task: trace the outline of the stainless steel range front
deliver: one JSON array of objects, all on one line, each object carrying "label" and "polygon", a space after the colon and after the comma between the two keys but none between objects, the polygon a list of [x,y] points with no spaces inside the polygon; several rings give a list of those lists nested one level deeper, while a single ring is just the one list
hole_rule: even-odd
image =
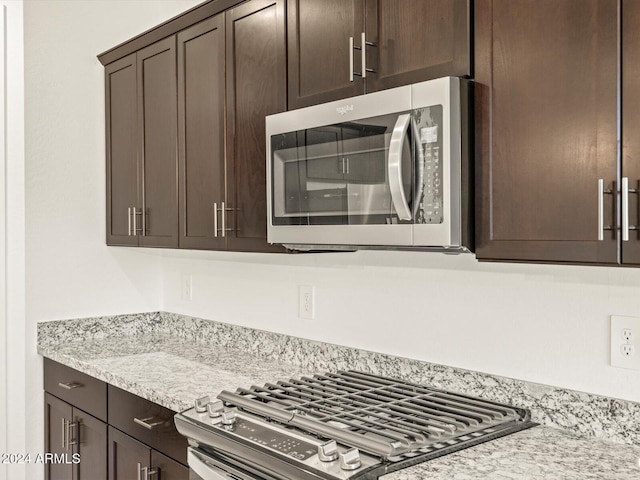
[{"label": "stainless steel range front", "polygon": [[188,457],[192,480],[258,480],[377,479],[382,475],[535,425],[526,410],[494,402],[389,378],[353,371],[342,371],[237,390],[233,392],[224,391],[213,401],[206,397],[196,400],[195,407],[176,415],[175,420],[178,431],[190,440]]}]

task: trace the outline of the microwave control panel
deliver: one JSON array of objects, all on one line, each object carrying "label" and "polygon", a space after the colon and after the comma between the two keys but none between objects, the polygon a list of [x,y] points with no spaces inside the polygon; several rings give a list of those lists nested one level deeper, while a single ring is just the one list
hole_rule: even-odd
[{"label": "microwave control panel", "polygon": [[442,104],[413,110],[414,119],[419,138],[417,148],[422,148],[422,165],[418,165],[418,171],[422,170],[422,175],[418,175],[418,178],[422,177],[422,194],[418,202],[418,208],[416,218],[416,224],[439,224],[443,222],[443,192],[442,145],[443,109]]}]

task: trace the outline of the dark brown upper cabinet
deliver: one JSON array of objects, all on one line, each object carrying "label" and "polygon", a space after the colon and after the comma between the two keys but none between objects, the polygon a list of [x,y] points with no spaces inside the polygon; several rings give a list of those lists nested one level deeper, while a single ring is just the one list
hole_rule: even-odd
[{"label": "dark brown upper cabinet", "polygon": [[288,29],[288,108],[293,109],[374,91],[445,76],[471,76],[470,37],[471,8],[469,0],[333,0],[287,0]]},{"label": "dark brown upper cabinet", "polygon": [[[476,254],[479,259],[501,260],[617,264],[619,249],[616,209],[619,180],[617,176],[617,102],[618,84],[617,67],[618,17],[616,2],[599,0],[558,0],[543,2],[536,0],[477,0],[475,4],[475,45],[476,169]],[[637,62],[638,38],[632,47]],[[599,194],[600,179],[605,193]],[[640,176],[636,171],[635,184]]]},{"label": "dark brown upper cabinet", "polygon": [[178,120],[179,130],[180,226],[180,248],[224,249],[227,241],[221,232],[220,211],[225,205],[225,49],[224,14],[219,14],[178,34]]},{"label": "dark brown upper cabinet", "polygon": [[244,251],[285,251],[282,247],[269,246],[266,241],[265,115],[286,110],[286,70],[284,0],[251,0],[196,25],[178,34],[178,106],[180,178],[180,248],[187,248]]},{"label": "dark brown upper cabinet", "polygon": [[621,214],[628,218],[628,223],[621,222],[622,228],[629,228],[628,241],[626,235],[621,238],[621,260],[623,264],[640,265],[640,157],[640,136],[636,133],[640,131],[640,2],[633,0],[623,0],[622,5],[622,105],[622,154],[621,177],[628,179],[629,192],[626,199],[622,198],[623,202],[628,202],[628,210],[623,209]]},{"label": "dark brown upper cabinet", "polygon": [[178,247],[178,242],[177,121],[176,51],[175,37],[170,37],[106,66],[107,189],[107,245],[134,245],[158,247]]},{"label": "dark brown upper cabinet", "polygon": [[108,245],[138,245],[138,236],[133,234],[133,217],[132,208],[140,204],[139,199],[138,158],[137,91],[136,54],[132,54],[106,66],[105,71],[106,119],[106,137],[107,221],[106,232]]},{"label": "dark brown upper cabinet", "polygon": [[266,153],[265,116],[286,110],[286,64],[285,7],[284,0],[251,0],[226,12],[226,124],[227,128],[226,137],[226,201],[218,216],[219,235],[226,237],[228,249],[240,251],[285,251],[283,247],[269,245],[266,241]]}]

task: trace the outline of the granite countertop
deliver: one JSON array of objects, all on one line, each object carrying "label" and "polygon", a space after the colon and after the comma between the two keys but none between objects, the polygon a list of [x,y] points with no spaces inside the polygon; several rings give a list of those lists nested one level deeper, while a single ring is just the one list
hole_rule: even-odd
[{"label": "granite countertop", "polygon": [[[266,358],[243,349],[229,348],[192,337],[188,338],[164,334],[143,332],[133,335],[109,336],[71,341],[67,338],[46,338],[46,333],[38,338],[38,352],[43,356],[76,369],[173,410],[180,411],[191,407],[195,398],[205,395],[216,396],[219,392],[318,372],[287,362]],[[613,443],[546,426],[538,426],[381,477],[381,480],[401,480],[562,479],[637,480],[640,476],[640,447]]]},{"label": "granite countertop", "polygon": [[157,334],[148,334],[71,342],[39,348],[39,354],[66,365],[177,412],[185,410],[193,406],[195,399],[209,394],[213,399],[223,390],[233,390],[241,386],[261,385],[271,381],[316,373],[292,364],[251,355],[249,352],[215,346],[203,342]]}]

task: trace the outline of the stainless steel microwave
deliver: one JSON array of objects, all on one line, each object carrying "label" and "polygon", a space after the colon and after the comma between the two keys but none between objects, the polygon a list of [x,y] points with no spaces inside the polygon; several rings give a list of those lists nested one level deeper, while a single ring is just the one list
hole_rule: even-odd
[{"label": "stainless steel microwave", "polygon": [[300,250],[365,249],[385,248],[402,249],[430,249],[455,253],[473,251],[472,169],[469,134],[470,81],[455,77],[447,77],[269,116],[266,118],[268,242]]}]

